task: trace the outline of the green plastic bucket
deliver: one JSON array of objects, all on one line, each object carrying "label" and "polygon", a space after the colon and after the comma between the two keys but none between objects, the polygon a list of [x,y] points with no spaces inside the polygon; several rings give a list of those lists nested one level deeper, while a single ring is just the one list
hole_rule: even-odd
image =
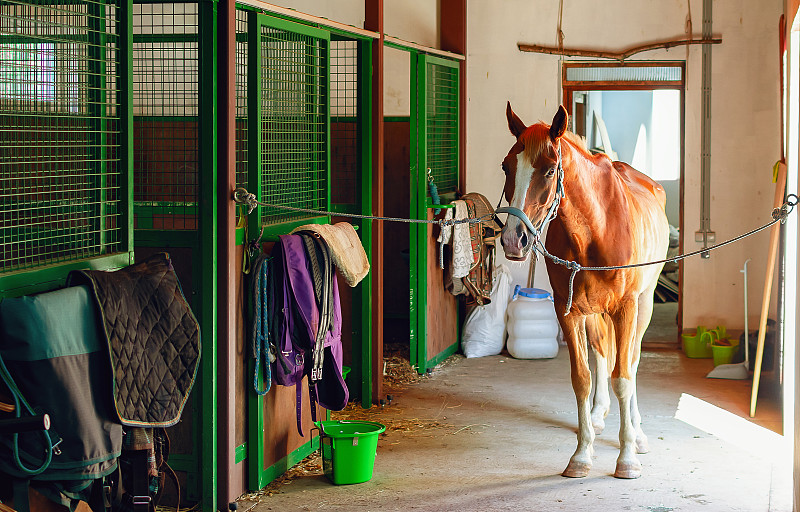
[{"label": "green plastic bucket", "polygon": [[714,366],[717,366],[723,364],[730,364],[734,356],[739,349],[738,342],[731,345],[722,345],[715,343],[711,344]]},{"label": "green plastic bucket", "polygon": [[335,485],[354,484],[369,481],[372,477],[377,448],[378,435],[385,431],[385,426],[377,422],[361,421],[319,421],[315,423],[320,432],[323,469],[325,476]]},{"label": "green plastic bucket", "polygon": [[712,358],[711,342],[713,340],[709,331],[703,326],[698,326],[696,332],[693,334],[686,333],[682,334],[682,349],[686,356],[690,358]]}]

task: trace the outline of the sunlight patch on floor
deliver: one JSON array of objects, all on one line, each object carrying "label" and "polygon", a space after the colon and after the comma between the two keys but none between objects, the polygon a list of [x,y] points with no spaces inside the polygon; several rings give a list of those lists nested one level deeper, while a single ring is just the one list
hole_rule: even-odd
[{"label": "sunlight patch on floor", "polygon": [[773,462],[783,462],[781,457],[791,452],[791,445],[783,436],[749,421],[703,400],[683,392],[680,398],[676,412],[674,417],[679,420],[733,444],[756,455],[774,454]]}]

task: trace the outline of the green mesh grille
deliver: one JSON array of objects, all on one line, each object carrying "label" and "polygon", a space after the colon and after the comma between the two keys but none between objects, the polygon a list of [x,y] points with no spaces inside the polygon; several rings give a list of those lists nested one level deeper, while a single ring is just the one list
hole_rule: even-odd
[{"label": "green mesh grille", "polygon": [[459,154],[458,150],[459,132],[459,68],[428,62],[426,69],[426,124],[427,138],[426,142],[427,158],[427,166],[430,170],[440,194],[456,191],[458,184],[458,170]]},{"label": "green mesh grille", "polygon": [[134,4],[133,12],[134,183],[135,225],[136,229],[181,230],[197,230],[198,172],[198,8],[196,3],[180,3]]},{"label": "green mesh grille", "polygon": [[236,9],[236,62],[235,66],[236,86],[236,125],[235,129],[236,151],[236,179],[237,187],[243,187],[249,190],[248,183],[248,110],[247,106],[248,64],[247,51],[248,53],[247,38],[248,25],[247,21],[248,11]]},{"label": "green mesh grille", "polygon": [[0,8],[0,273],[128,250],[121,240],[121,230],[126,222],[120,206],[119,95],[116,90],[120,56],[117,26],[118,5],[115,1],[48,2],[2,1]]},{"label": "green mesh grille", "polygon": [[[262,25],[260,38],[261,94],[261,180],[262,202],[319,210],[327,207],[327,49],[325,40]],[[262,211],[261,224],[272,224],[313,216],[305,213],[292,213],[285,210],[264,207]]]},{"label": "green mesh grille", "polygon": [[358,177],[360,173],[359,118],[359,59],[357,41],[347,40],[332,40],[331,45],[330,74],[331,142],[331,196],[333,204],[356,204],[359,198]]}]

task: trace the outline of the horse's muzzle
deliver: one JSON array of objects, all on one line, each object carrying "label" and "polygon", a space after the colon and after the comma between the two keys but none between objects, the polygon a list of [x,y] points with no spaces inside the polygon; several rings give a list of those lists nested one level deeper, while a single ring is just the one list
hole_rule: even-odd
[{"label": "horse's muzzle", "polygon": [[506,258],[513,261],[521,261],[525,260],[532,246],[533,237],[522,223],[507,223],[501,233],[501,244],[503,247]]}]

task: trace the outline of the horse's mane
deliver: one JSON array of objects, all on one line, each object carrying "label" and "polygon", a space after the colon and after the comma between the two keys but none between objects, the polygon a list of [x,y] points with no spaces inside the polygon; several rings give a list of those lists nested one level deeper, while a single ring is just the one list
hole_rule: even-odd
[{"label": "horse's mane", "polygon": [[[524,138],[525,151],[530,159],[530,161],[535,161],[545,145],[546,141],[549,140],[549,125],[541,121],[530,127],[522,137]],[[585,138],[570,131],[565,131],[562,137],[576,149],[583,153],[586,157],[591,158],[591,154],[588,149]]]},{"label": "horse's mane", "polygon": [[566,131],[562,137],[571,142],[580,149],[588,154],[589,152],[586,142],[586,138],[569,131]]}]

